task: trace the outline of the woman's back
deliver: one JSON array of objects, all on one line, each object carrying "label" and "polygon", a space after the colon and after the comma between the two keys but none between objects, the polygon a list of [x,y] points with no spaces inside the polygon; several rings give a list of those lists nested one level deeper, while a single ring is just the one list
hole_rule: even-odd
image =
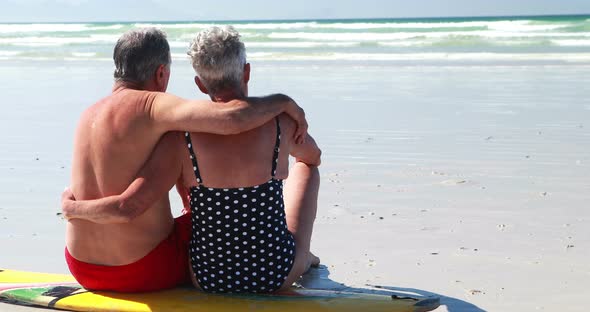
[{"label": "woman's back", "polygon": [[[235,188],[252,186],[264,183],[270,180],[272,173],[273,158],[277,136],[277,122],[273,120],[262,126],[240,134],[227,136],[198,133],[191,133],[190,136],[203,186],[215,188]],[[292,135],[294,131],[294,122],[285,116],[278,117],[281,132],[280,141],[280,149],[276,171],[276,178],[280,180],[285,179],[288,175],[288,159]],[[184,185],[188,187],[198,185],[193,172],[193,164],[188,153],[189,149],[185,145],[183,149],[186,156],[183,161],[183,173]]]},{"label": "woman's back", "polygon": [[[295,241],[287,226],[283,196],[283,183],[275,177],[280,149],[281,136],[279,118],[275,121],[237,137],[216,138],[211,136],[201,136],[195,141],[189,133],[185,134],[188,154],[196,184],[190,184],[190,198],[192,229],[189,252],[194,280],[203,290],[211,292],[267,292],[280,289],[290,272],[295,258]],[[214,174],[222,177],[209,183],[205,175],[208,171],[212,178]],[[193,151],[200,148],[207,151],[198,155]],[[274,140],[270,141],[268,133],[273,133]],[[274,131],[268,128],[274,123]],[[208,153],[219,153],[214,156]],[[206,163],[202,166],[204,158]]]}]

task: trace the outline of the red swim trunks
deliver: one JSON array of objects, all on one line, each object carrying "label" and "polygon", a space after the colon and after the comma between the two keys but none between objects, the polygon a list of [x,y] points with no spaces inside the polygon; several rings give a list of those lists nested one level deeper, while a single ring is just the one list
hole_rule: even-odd
[{"label": "red swim trunks", "polygon": [[66,247],[65,252],[66,261],[72,274],[85,289],[122,292],[144,292],[161,290],[191,283],[188,267],[188,250],[191,228],[190,213],[175,219],[175,224],[173,232],[146,256],[136,262],[121,266],[107,266],[91,264],[80,261],[72,257]]}]

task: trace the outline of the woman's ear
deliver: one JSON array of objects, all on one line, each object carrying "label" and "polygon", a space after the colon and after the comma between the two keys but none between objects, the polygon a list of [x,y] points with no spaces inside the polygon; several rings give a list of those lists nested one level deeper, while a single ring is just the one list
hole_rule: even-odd
[{"label": "woman's ear", "polygon": [[209,93],[207,89],[203,83],[198,76],[195,76],[194,79],[195,82],[198,87],[202,93],[206,94],[210,94]]}]

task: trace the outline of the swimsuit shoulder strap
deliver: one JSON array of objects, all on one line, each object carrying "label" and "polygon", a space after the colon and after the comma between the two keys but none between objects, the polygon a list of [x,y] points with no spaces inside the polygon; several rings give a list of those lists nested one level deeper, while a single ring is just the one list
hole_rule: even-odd
[{"label": "swimsuit shoulder strap", "polygon": [[272,163],[272,170],[271,172],[272,178],[275,178],[277,165],[278,163],[278,159],[280,148],[280,135],[281,137],[280,125],[278,115],[276,118],[275,116],[277,133]]},{"label": "swimsuit shoulder strap", "polygon": [[192,161],[194,173],[198,184],[201,185],[202,181],[195,153],[194,154],[193,146],[189,132],[185,132],[185,137],[190,156],[191,161]]}]

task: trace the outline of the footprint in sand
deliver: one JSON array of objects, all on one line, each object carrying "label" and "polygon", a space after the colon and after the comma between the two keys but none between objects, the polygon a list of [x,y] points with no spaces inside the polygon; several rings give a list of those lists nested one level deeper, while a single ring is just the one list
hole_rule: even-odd
[{"label": "footprint in sand", "polygon": [[462,179],[461,179],[449,179],[451,180],[447,180],[440,182],[440,184],[448,186],[461,185],[466,184],[470,181]]}]

